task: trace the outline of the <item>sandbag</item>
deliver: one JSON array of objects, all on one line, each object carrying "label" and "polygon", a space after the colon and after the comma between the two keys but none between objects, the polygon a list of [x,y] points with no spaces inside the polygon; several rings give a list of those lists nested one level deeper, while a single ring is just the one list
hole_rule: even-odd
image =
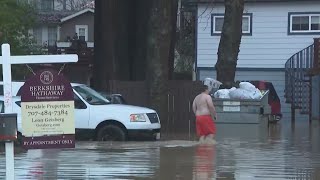
[{"label": "sandbag", "polygon": [[238,88],[233,87],[229,89],[229,93],[230,92],[237,89]]},{"label": "sandbag", "polygon": [[208,86],[209,93],[212,89],[218,89],[222,83],[221,82],[216,80],[212,78],[205,78],[203,84]]},{"label": "sandbag", "polygon": [[251,95],[250,91],[245,90],[247,89],[243,89],[237,88],[239,89],[236,89],[230,92],[229,93],[230,98],[235,99],[251,99],[252,96]]},{"label": "sandbag", "polygon": [[230,92],[229,93],[230,98],[235,99],[259,99],[263,96],[262,95],[259,89],[256,88],[255,90],[251,91],[249,91],[245,89],[239,89],[241,88],[237,89],[236,89]]},{"label": "sandbag", "polygon": [[250,91],[250,95],[251,99],[261,99],[262,95],[262,94],[259,89],[256,88],[254,91]]},{"label": "sandbag", "polygon": [[225,99],[230,98],[229,93],[229,89],[221,89],[219,90],[214,93],[214,97],[217,98],[224,98]]},{"label": "sandbag", "polygon": [[256,87],[252,84],[249,82],[240,82],[239,87],[240,89],[244,89],[250,91],[255,91],[256,89]]}]

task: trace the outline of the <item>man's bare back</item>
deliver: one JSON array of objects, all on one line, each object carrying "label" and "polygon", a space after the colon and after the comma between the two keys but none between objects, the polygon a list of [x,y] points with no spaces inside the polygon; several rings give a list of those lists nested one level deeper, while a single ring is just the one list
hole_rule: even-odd
[{"label": "man's bare back", "polygon": [[200,93],[202,94],[197,95],[194,100],[193,105],[193,110],[196,116],[205,115],[216,115],[215,109],[213,104],[211,96],[205,93]]},{"label": "man's bare back", "polygon": [[216,128],[213,119],[216,119],[216,113],[211,96],[209,95],[209,91],[207,86],[203,86],[203,92],[195,97],[194,101],[193,102],[193,112],[195,113],[196,117],[196,126],[197,134],[200,138],[199,139],[200,143],[202,143],[207,142],[211,144],[215,144],[215,140],[214,139],[216,131]]}]

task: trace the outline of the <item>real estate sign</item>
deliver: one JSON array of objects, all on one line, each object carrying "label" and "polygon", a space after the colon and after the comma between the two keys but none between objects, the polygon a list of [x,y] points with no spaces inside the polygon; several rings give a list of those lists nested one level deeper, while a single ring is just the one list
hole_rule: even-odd
[{"label": "real estate sign", "polygon": [[75,144],[74,139],[75,139],[74,110],[74,106],[73,91],[70,82],[65,77],[54,70],[50,69],[46,69],[38,72],[26,81],[21,90],[22,129],[23,133],[23,146],[27,149],[63,148],[74,148]]}]

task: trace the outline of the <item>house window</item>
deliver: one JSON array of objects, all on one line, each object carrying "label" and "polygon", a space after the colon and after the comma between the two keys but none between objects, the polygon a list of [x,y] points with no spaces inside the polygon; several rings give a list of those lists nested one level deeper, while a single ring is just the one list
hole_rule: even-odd
[{"label": "house window", "polygon": [[289,13],[289,34],[312,33],[320,33],[320,13]]},{"label": "house window", "polygon": [[79,32],[78,36],[79,34],[79,39],[82,40],[86,41],[85,40],[85,36],[86,38],[85,32],[86,34],[86,29],[84,28],[79,28]]},{"label": "house window", "polygon": [[40,27],[36,27],[38,28],[34,28],[33,31],[33,37],[37,45],[42,45],[42,28]]},{"label": "house window", "polygon": [[[224,14],[212,14],[212,35],[220,35],[222,31],[224,20]],[[243,35],[252,35],[252,14],[250,13],[243,15],[242,24],[242,29]]]},{"label": "house window", "polygon": [[54,8],[54,1],[52,0],[41,0],[37,6],[39,10],[46,11],[50,11],[54,9],[53,6]]},{"label": "house window", "polygon": [[88,25],[76,25],[76,32],[78,36],[79,40],[89,41],[88,40]]},{"label": "house window", "polygon": [[51,26],[53,27],[48,27],[48,45],[50,46],[54,46],[57,40],[57,27]]}]

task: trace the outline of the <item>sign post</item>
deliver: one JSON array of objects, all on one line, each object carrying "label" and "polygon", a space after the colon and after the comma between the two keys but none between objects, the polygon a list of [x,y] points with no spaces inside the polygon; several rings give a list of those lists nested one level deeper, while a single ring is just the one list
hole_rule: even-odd
[{"label": "sign post", "polygon": [[[2,64],[3,76],[3,87],[4,97],[5,113],[13,113],[12,98],[12,91],[11,64],[25,64],[48,63],[55,63],[78,62],[78,55],[39,55],[17,56],[11,56],[10,49],[10,44],[2,44],[1,49],[2,47],[2,56],[0,56],[0,64]],[[10,180],[14,179],[14,142],[5,142],[6,165],[6,179]]]},{"label": "sign post", "polygon": [[[4,112],[9,114],[13,112],[12,100],[11,79],[11,72],[10,55],[11,57],[10,50],[10,46],[8,45],[2,45],[2,54],[3,60],[2,64],[3,78],[3,82],[4,102]],[[12,141],[8,141],[10,142],[5,142],[5,146],[6,164],[6,179],[14,179],[14,142]]]}]

